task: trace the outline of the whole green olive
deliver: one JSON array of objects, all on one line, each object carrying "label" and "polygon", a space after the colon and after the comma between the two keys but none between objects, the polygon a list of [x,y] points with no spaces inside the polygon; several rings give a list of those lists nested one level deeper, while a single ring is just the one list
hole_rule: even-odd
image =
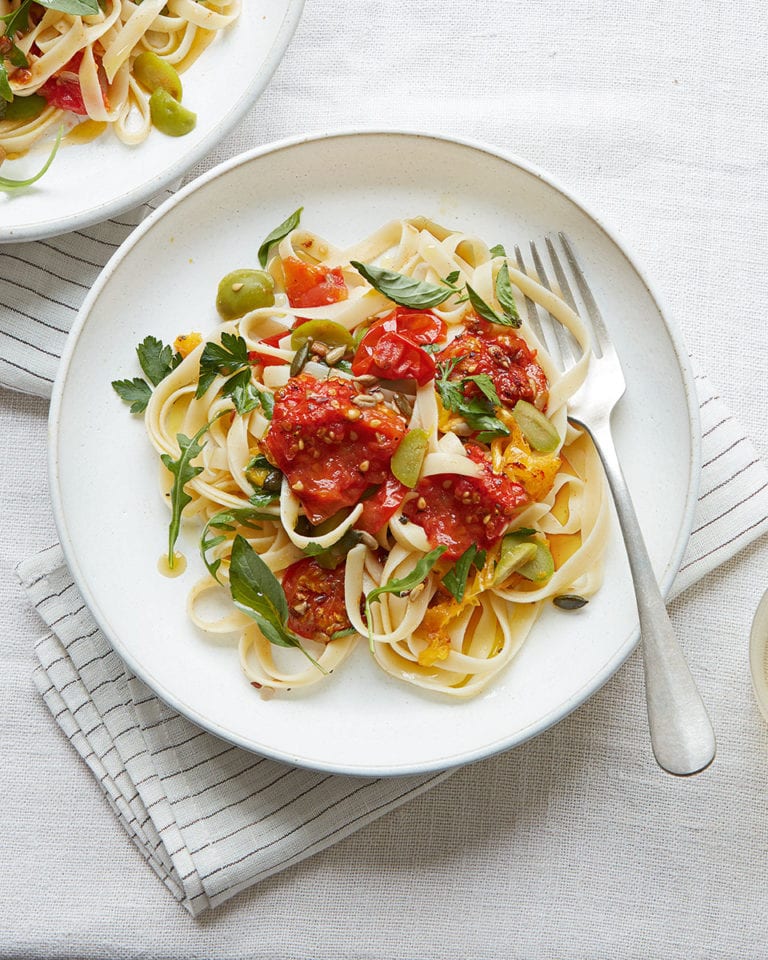
[{"label": "whole green olive", "polygon": [[255,309],[272,306],[275,302],[274,291],[274,281],[268,272],[256,269],[243,268],[230,272],[219,283],[216,301],[217,311],[223,320],[236,320]]},{"label": "whole green olive", "polygon": [[196,124],[196,114],[182,106],[176,99],[162,87],[158,87],[150,96],[149,103],[151,119],[154,126],[161,132],[169,136],[177,137],[186,135],[192,131]]},{"label": "whole green olive", "polygon": [[133,75],[140,84],[151,93],[159,88],[163,89],[177,101],[181,101],[182,95],[182,84],[178,73],[172,65],[151,51],[143,51],[133,62]]}]

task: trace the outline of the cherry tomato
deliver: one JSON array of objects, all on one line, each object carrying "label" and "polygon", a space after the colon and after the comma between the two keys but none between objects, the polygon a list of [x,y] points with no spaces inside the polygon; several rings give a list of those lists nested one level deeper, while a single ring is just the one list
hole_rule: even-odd
[{"label": "cherry tomato", "polygon": [[[453,339],[436,357],[438,362],[460,357],[450,375],[450,380],[459,380],[470,375],[487,374],[493,382],[500,400],[504,406],[511,408],[521,399],[533,404],[540,410],[545,410],[548,402],[548,382],[544,372],[535,359],[535,352],[531,351],[523,340],[511,334],[482,335],[478,332],[468,331]],[[466,397],[478,396],[481,392],[475,383],[469,382],[464,387]]]},{"label": "cherry tomato", "polygon": [[345,563],[334,569],[324,569],[312,558],[305,558],[289,566],[283,573],[282,584],[289,607],[288,628],[303,637],[324,643],[330,642],[333,634],[352,627],[346,612],[344,583],[345,573]]},{"label": "cherry tomato", "polygon": [[[289,361],[260,352],[257,345],[256,349],[248,352],[248,358],[251,363],[260,363],[263,367],[287,364]],[[262,339],[261,343],[274,347],[279,347],[279,343],[287,334],[286,330]]]},{"label": "cherry tomato", "polygon": [[375,326],[382,324],[387,329],[396,331],[418,345],[435,343],[445,339],[447,331],[446,322],[428,310],[418,310],[401,306],[397,306],[388,316],[376,321]]},{"label": "cherry tomato", "polygon": [[306,374],[301,374],[276,393],[273,416],[265,441],[272,460],[286,476],[291,487],[300,500],[311,523],[316,524],[332,516],[340,509],[356,504],[368,486],[383,484],[390,476],[390,460],[406,431],[406,420],[383,403],[361,409],[352,402],[358,391],[353,383],[335,376],[321,382]]},{"label": "cherry tomato", "polygon": [[414,379],[421,387],[435,377],[435,362],[432,356],[428,354],[404,335],[387,328],[387,324],[376,324],[368,331],[361,341],[352,363],[352,371],[357,377],[368,373],[387,380]]},{"label": "cherry tomato", "polygon": [[[51,77],[42,85],[39,92],[48,102],[51,106],[80,115],[88,115],[84,102],[78,74],[83,58],[82,51],[75,54],[61,69],[57,74]],[[102,96],[106,105],[105,88],[105,83],[100,74],[100,82],[102,90]]]},{"label": "cherry tomato", "polygon": [[501,538],[519,508],[527,503],[529,498],[522,486],[501,475],[494,474],[490,460],[478,444],[467,444],[468,456],[482,467],[482,476],[478,478],[454,475],[435,475],[423,478],[415,489],[416,497],[406,503],[403,513],[410,520],[424,528],[431,546],[446,545],[445,558],[455,560],[473,543],[486,550]]},{"label": "cherry tomato", "polygon": [[387,522],[397,510],[409,489],[391,474],[374,494],[363,502],[363,512],[355,525],[356,529],[375,535]]},{"label": "cherry tomato", "polygon": [[289,257],[282,260],[287,295],[291,307],[307,308],[327,305],[347,299],[348,291],[341,269],[308,264],[296,258]]}]

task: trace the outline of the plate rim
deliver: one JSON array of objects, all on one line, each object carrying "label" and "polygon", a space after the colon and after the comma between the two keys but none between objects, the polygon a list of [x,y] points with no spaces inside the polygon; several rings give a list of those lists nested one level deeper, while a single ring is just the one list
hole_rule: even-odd
[{"label": "plate rim", "polygon": [[18,227],[0,224],[0,245],[48,239],[102,223],[150,200],[183,176],[196,164],[202,160],[235,129],[242,119],[254,106],[269,84],[291,41],[299,24],[306,0],[285,0],[286,8],[281,24],[257,75],[249,82],[242,95],[231,111],[214,125],[195,147],[173,162],[163,174],[152,177],[142,185],[99,206],[72,216],[61,217],[42,226],[38,223],[27,223]]},{"label": "plate rim", "polygon": [[416,138],[469,148],[504,161],[543,181],[576,207],[602,231],[640,281],[659,313],[670,340],[681,375],[690,427],[687,496],[682,522],[659,584],[663,596],[667,599],[683,558],[693,526],[701,476],[701,433],[698,400],[690,357],[677,324],[669,316],[648,277],[606,222],[548,172],[518,155],[476,139],[410,129],[377,125],[339,128],[283,138],[245,151],[216,165],[179,190],[142,221],[106,263],[86,297],[70,330],[54,383],[48,422],[48,480],[54,520],[67,565],[89,610],[112,647],[129,668],[146,683],[161,700],[202,729],[249,752],[313,770],[353,776],[404,776],[453,769],[519,746],[557,724],[607,683],[637,646],[640,634],[639,623],[603,667],[559,706],[521,730],[456,757],[443,757],[427,762],[394,767],[347,767],[255,746],[234,731],[222,726],[145,676],[140,665],[99,616],[98,607],[79,566],[73,544],[69,538],[58,479],[59,420],[67,376],[81,334],[92,307],[117,268],[154,225],[192,193],[231,171],[260,157],[307,143],[360,136],[390,136]]}]

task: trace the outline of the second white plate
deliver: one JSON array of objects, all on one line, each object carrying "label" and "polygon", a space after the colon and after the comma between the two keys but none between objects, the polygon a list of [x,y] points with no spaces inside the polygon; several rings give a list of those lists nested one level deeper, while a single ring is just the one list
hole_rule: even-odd
[{"label": "second white plate", "polygon": [[158,463],[139,418],[132,418],[109,386],[112,379],[136,375],[134,346],[150,333],[170,342],[179,332],[213,330],[218,323],[213,301],[219,278],[234,268],[254,264],[262,238],[298,206],[304,206],[303,224],[344,247],[392,218],[420,214],[508,247],[563,229],[574,242],[622,357],[629,388],[614,417],[617,445],[662,589],[669,590],[690,531],[699,475],[698,409],[687,359],[646,282],[612,236],[569,195],[528,164],[480,145],[421,135],[365,132],[339,134],[278,144],[244,155],[208,173],[159,209],[115,256],[90,294],[73,331],[55,391],[51,417],[51,480],[56,519],[68,562],[92,613],[128,666],[171,705],[208,730],[243,747],[296,764],[354,774],[392,775],[446,768],[513,746],[549,727],[597,690],[614,672],[636,643],[638,623],[628,566],[616,524],[609,544],[604,587],[586,608],[574,616],[552,609],[544,614],[511,667],[490,690],[470,702],[446,702],[387,677],[370,661],[365,645],[324,684],[264,702],[242,678],[235,644],[216,645],[196,632],[185,616],[186,592],[203,571],[192,533],[182,546],[190,561],[186,574],[171,582],[157,573],[169,519],[158,488]]}]

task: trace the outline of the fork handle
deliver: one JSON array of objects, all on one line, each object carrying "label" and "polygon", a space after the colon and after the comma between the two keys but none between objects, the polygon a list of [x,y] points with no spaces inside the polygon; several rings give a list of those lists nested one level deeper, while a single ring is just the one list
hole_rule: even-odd
[{"label": "fork handle", "polygon": [[641,632],[647,708],[652,748],[658,764],[669,773],[682,776],[698,773],[710,765],[716,753],[715,735],[706,709],[678,642],[653,570],[634,507],[616,452],[608,421],[598,426],[581,424],[591,435],[604,467],[616,508],[634,582]]}]

